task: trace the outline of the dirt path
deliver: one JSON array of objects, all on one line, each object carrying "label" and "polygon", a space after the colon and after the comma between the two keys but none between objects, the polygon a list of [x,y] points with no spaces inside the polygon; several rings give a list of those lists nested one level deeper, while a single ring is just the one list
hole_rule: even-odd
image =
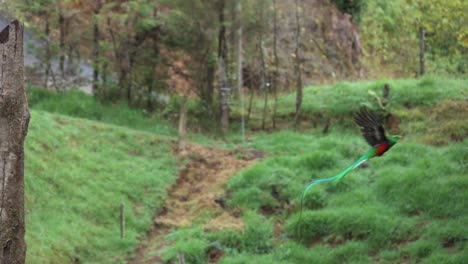
[{"label": "dirt path", "polygon": [[153,229],[137,248],[136,257],[127,262],[131,264],[152,263],[162,263],[161,251],[169,244],[164,238],[175,228],[188,227],[194,223],[201,224],[206,230],[219,230],[225,228],[243,228],[242,220],[238,218],[231,213],[223,209],[224,187],[229,178],[238,171],[251,165],[256,155],[260,157],[259,153],[250,153],[242,155],[235,151],[215,149],[193,145],[189,145],[185,154],[180,154],[181,158],[188,158],[189,162],[181,172],[174,187],[170,191],[163,210],[160,214],[155,217]]}]

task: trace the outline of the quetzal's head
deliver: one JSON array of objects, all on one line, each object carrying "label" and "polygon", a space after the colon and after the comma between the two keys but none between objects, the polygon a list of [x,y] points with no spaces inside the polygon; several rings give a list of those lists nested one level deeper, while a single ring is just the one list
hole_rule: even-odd
[{"label": "quetzal's head", "polygon": [[401,136],[397,135],[392,135],[389,139],[390,146],[391,145],[393,145],[397,143],[401,138]]}]

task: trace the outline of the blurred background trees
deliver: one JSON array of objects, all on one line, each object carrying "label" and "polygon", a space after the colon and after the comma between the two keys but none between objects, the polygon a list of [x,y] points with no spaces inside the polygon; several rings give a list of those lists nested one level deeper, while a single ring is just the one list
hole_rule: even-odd
[{"label": "blurred background trees", "polygon": [[[92,0],[13,0],[1,3],[2,17],[20,17],[31,34],[29,49],[34,56],[34,63],[27,63],[28,82],[35,85],[63,89],[71,86],[80,87],[104,101],[126,101],[130,106],[144,109],[149,112],[162,112],[176,95],[198,98],[201,112],[219,121],[222,110],[222,88],[227,88],[225,103],[232,105],[237,78],[236,69],[237,28],[242,25],[243,89],[248,95],[261,94],[265,97],[265,110],[269,103],[268,96],[283,91],[295,89],[299,81],[305,85],[351,79],[416,76],[419,71],[419,29],[425,29],[425,68],[428,73],[459,75],[466,75],[468,39],[467,19],[468,3],[462,0],[439,1],[435,0],[352,0],[299,0],[296,7],[296,1],[242,0],[241,25],[236,22],[235,0],[194,1],[174,0]],[[299,68],[302,78],[297,78]],[[299,35],[299,44],[294,40]],[[220,69],[220,59],[224,64]]]}]

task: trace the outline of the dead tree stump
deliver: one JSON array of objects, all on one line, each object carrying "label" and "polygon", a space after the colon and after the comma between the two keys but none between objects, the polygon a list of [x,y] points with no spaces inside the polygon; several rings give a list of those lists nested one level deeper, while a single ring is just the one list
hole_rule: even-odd
[{"label": "dead tree stump", "polygon": [[24,62],[23,51],[23,26],[17,21],[12,21],[0,34],[0,264],[12,264],[25,263],[26,246],[25,242],[24,183],[24,140],[27,134],[29,119],[29,113],[23,75]]}]

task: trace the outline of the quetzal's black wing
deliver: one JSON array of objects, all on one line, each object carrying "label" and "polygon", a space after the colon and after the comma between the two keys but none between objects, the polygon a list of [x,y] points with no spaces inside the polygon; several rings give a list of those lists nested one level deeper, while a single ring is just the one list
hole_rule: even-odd
[{"label": "quetzal's black wing", "polygon": [[374,147],[380,144],[388,141],[385,135],[385,131],[382,125],[376,116],[372,113],[365,107],[360,109],[360,111],[356,113],[354,119],[357,125],[360,126],[362,134],[366,140],[370,145]]}]

